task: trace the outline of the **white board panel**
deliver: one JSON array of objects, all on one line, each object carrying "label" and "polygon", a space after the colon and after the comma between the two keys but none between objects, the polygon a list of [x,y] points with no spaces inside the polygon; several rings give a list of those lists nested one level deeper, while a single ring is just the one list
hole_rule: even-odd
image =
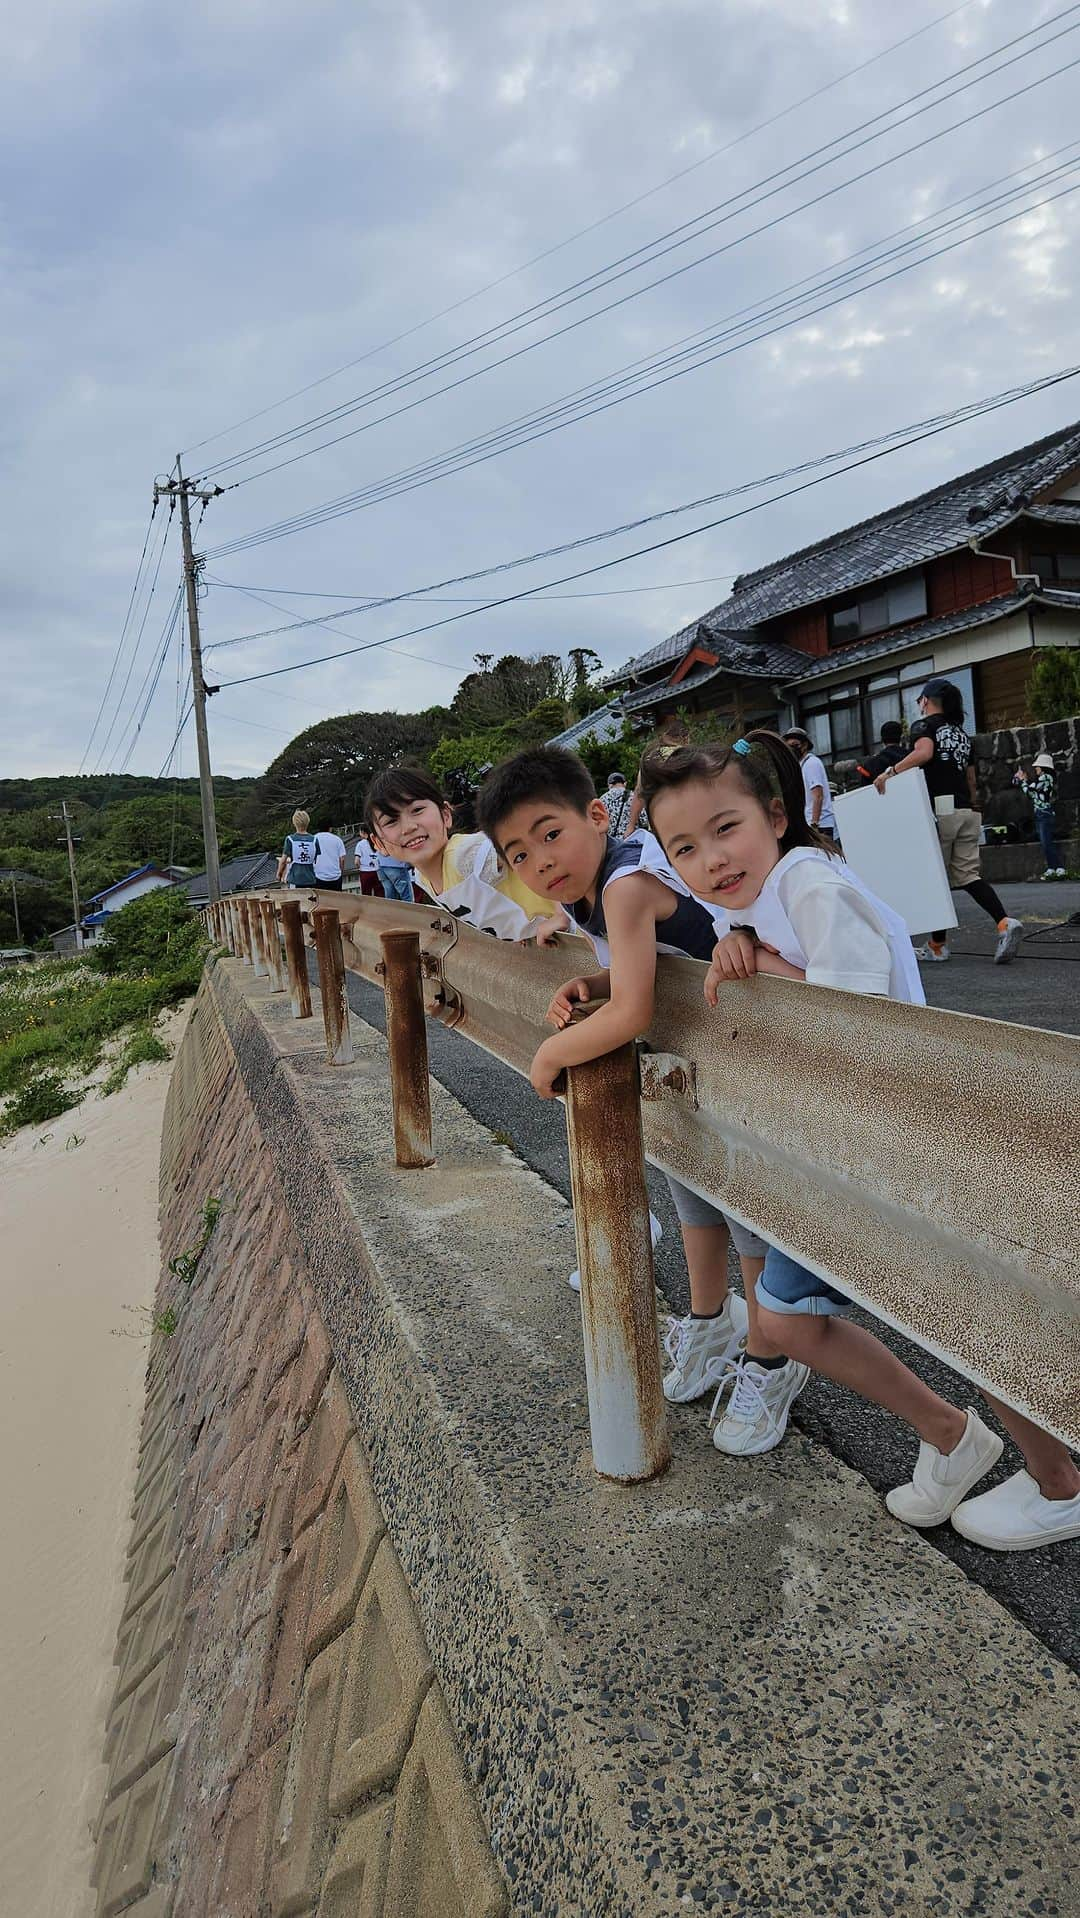
[{"label": "white board panel", "polygon": [[914,768],[889,780],[882,795],[873,786],[833,796],[836,823],[845,859],[870,889],[900,914],[913,937],[957,925],[957,916],[947,878],[931,806],[922,770]]}]

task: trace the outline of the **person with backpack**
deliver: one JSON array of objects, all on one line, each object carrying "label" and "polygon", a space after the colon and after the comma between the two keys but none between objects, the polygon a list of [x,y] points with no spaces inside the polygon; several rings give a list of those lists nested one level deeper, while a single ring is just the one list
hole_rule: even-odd
[{"label": "person with backpack", "polygon": [[310,820],[307,811],[297,810],[292,817],[293,832],[286,836],[277,869],[278,883],[285,881],[294,888],[313,888],[316,883],[316,842],[309,832]]}]

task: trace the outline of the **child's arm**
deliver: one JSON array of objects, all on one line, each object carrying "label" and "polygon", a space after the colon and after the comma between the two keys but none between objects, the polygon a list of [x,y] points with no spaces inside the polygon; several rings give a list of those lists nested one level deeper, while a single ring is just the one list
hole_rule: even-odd
[{"label": "child's arm", "polygon": [[578,977],[565,983],[553,997],[546,1015],[546,1021],[561,1030],[570,1024],[574,1006],[592,1001],[607,999],[610,995],[610,972],[605,969],[592,975]]},{"label": "child's arm", "polygon": [[704,984],[704,993],[707,1003],[714,1008],[718,1005],[718,989],[724,981],[751,979],[758,972],[799,980],[806,978],[804,972],[782,958],[774,949],[758,943],[748,930],[736,928],[717,943]]},{"label": "child's arm", "polygon": [[[652,1018],[655,986],[657,919],[660,912],[670,908],[670,891],[648,875],[637,873],[622,878],[609,889],[604,904],[611,961],[609,971],[610,999],[585,1021],[566,1027],[539,1047],[530,1072],[531,1083],[542,1098],[554,1097],[554,1083],[564,1069],[603,1055],[645,1032]],[[563,992],[585,982],[576,979]],[[594,975],[589,985],[594,989],[599,981]],[[557,995],[551,1006],[553,1013],[561,995]]]},{"label": "child's arm", "polygon": [[555,943],[557,935],[569,932],[571,924],[566,913],[560,908],[556,914],[544,920],[527,938],[517,943],[534,943],[540,946],[547,946]]}]

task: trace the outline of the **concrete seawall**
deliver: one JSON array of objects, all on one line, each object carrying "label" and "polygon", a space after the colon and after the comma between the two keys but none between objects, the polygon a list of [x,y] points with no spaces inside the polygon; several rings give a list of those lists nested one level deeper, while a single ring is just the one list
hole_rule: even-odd
[{"label": "concrete seawall", "polygon": [[[864,1483],[800,1437],[748,1464],[717,1459],[694,1407],[674,1419],[675,1464],[662,1480],[627,1491],[597,1481],[590,1465],[578,1309],[564,1282],[572,1244],[564,1202],[434,1085],[436,1167],[403,1173],[391,1164],[385,1044],[358,1026],[354,1067],[328,1068],[319,1020],[299,1022],[235,961],[211,964],[174,1071],[161,1157],[162,1277],[143,1432],[95,1875],[104,1918],[129,1908],[143,1918],[317,1911],[340,1918],[488,1918],[488,1914],[873,1913],[1066,1913],[1078,1684],[986,1595],[883,1513]],[[206,1199],[221,1199],[220,1217],[189,1280],[168,1265],[199,1244]]]}]

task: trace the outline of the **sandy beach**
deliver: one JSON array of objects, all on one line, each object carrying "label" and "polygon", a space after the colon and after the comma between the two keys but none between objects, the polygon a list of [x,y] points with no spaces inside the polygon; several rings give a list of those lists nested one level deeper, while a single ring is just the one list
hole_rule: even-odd
[{"label": "sandy beach", "polygon": [[[89,1825],[98,1808],[102,1782],[100,1752],[105,1713],[115,1681],[112,1657],[119,1615],[152,1303],[158,1274],[157,1184],[160,1132],[170,1065],[139,1066],[121,1091],[104,1100],[91,1091],[81,1106],[42,1126],[21,1131],[0,1153],[0,1634],[0,1905],[24,1918],[81,1918],[92,1910]],[[167,1021],[166,1036],[176,1042],[185,1014]]]}]

